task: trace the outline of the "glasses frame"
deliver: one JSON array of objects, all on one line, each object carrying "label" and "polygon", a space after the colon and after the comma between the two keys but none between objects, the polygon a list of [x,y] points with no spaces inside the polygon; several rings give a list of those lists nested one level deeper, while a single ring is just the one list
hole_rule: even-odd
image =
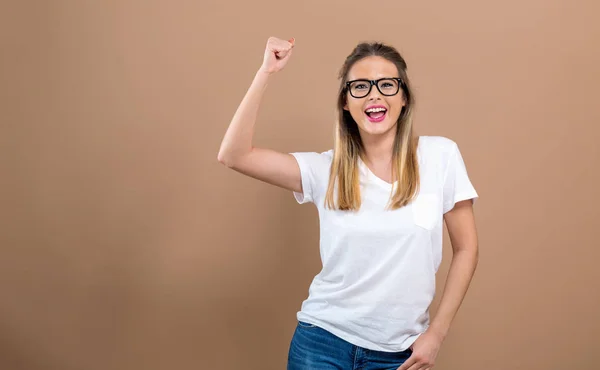
[{"label": "glasses frame", "polygon": [[[371,92],[373,86],[375,86],[380,93],[385,96],[394,96],[399,93],[400,89],[404,87],[404,83],[401,78],[391,77],[384,77],[386,78],[381,78],[377,80],[361,79],[357,79],[346,82],[345,87],[352,97],[359,99],[367,97]],[[378,85],[378,83],[383,80],[395,80],[399,83],[397,91],[393,94],[386,94],[382,92]],[[369,84],[369,88],[367,93],[363,96],[358,97],[353,94],[350,88],[351,83],[361,81]]]}]

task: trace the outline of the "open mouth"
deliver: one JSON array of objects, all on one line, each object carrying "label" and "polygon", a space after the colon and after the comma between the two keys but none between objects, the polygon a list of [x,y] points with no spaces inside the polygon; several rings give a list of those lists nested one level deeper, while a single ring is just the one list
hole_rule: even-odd
[{"label": "open mouth", "polygon": [[365,113],[370,122],[378,122],[382,121],[385,117],[387,113],[387,109],[382,107],[377,107],[373,108],[370,108],[366,110],[365,109]]}]

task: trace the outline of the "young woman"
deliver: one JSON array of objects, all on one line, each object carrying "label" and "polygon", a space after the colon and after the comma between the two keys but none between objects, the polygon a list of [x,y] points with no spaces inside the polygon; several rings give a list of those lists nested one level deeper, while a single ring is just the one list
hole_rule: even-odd
[{"label": "young woman", "polygon": [[[472,204],[478,196],[470,181],[457,144],[448,138],[437,136],[413,137],[412,117],[414,98],[406,72],[407,64],[395,48],[379,43],[360,43],[347,58],[341,70],[337,106],[339,117],[335,125],[334,149],[321,153],[309,152],[282,153],[252,146],[253,131],[260,102],[269,79],[286,65],[292,54],[295,39],[287,41],[272,37],[267,42],[263,63],[233,118],[223,140],[218,157],[220,162],[246,175],[292,191],[298,203],[313,202],[318,209],[320,222],[320,249],[323,267],[311,283],[308,296],[297,315],[298,322],[289,348],[288,370],[327,369],[400,370],[427,370],[432,368],[441,345],[468,288],[478,260],[478,245]],[[429,308],[435,293],[435,276],[442,258],[442,227],[445,220],[454,252],[445,288],[435,318],[430,321]]]}]

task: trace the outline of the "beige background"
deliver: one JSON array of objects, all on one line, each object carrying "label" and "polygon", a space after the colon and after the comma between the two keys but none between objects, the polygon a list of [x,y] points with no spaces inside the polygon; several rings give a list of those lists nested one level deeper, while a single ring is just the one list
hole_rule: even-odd
[{"label": "beige background", "polygon": [[[129,1],[23,1],[0,5],[1,198],[0,229],[0,369],[284,369],[296,314],[320,265],[318,247],[318,217],[313,205],[298,206],[289,192],[243,176],[219,164],[216,157],[225,130],[261,62],[267,37],[297,38],[293,59],[270,83],[260,114],[254,144],[283,151],[323,151],[331,148],[337,71],[357,41],[380,40],[396,46],[406,58],[417,99],[416,124],[418,134],[447,136],[459,143],[472,181],[481,197],[475,208],[481,253],[475,278],[438,357],[437,370],[570,369],[600,369],[599,334],[600,268],[598,177],[600,28],[596,18],[600,8],[596,1],[513,0],[500,2],[468,1],[320,1],[285,2]],[[452,251],[446,235],[444,262],[438,274],[438,293],[442,290]]]}]

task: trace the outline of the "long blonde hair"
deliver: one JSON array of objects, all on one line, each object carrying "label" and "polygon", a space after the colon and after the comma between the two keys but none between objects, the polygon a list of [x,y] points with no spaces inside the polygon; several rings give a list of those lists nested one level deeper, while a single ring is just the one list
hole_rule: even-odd
[{"label": "long blonde hair", "polygon": [[[337,111],[338,115],[334,127],[334,155],[330,171],[329,182],[325,198],[325,207],[332,209],[357,211],[361,205],[358,159],[364,159],[364,149],[357,125],[349,111],[343,110],[347,97],[346,83],[349,70],[358,61],[369,56],[380,56],[395,64],[403,82],[402,87],[406,103],[401,112],[397,122],[397,129],[393,147],[392,160],[392,179],[398,180],[398,184],[390,198],[387,209],[397,209],[408,204],[418,192],[420,186],[417,153],[418,138],[413,137],[412,122],[412,116],[415,102],[406,71],[407,67],[406,62],[395,48],[378,42],[358,44],[345,61],[339,73],[340,85],[337,103]],[[337,201],[337,207],[334,201],[334,189],[337,183],[338,192]]]}]

